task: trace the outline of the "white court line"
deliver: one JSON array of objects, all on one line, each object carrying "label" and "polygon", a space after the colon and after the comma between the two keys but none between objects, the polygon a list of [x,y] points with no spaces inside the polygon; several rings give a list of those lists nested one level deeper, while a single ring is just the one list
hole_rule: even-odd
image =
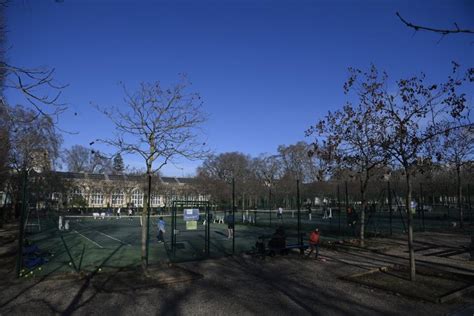
[{"label": "white court line", "polygon": [[122,240],[116,238],[111,236],[99,231],[95,230],[96,231],[101,234],[107,237],[117,241],[121,243],[126,245],[131,246],[131,244],[123,242]]},{"label": "white court line", "polygon": [[105,248],[103,247],[99,244],[92,240],[80,233],[76,230],[73,231],[75,232],[83,237],[96,245],[101,248]]},{"label": "white court line", "polygon": [[[132,246],[131,244],[123,242],[123,241],[106,234],[97,230],[93,229],[92,230],[101,234],[107,237],[117,241],[128,246]],[[88,227],[80,223],[76,223],[79,225],[87,229],[90,229],[90,227]]]}]

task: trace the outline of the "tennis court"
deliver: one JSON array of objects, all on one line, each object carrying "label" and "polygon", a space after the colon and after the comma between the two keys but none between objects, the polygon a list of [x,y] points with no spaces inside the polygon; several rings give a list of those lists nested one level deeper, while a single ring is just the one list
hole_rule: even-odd
[{"label": "tennis court", "polygon": [[[123,216],[119,218],[113,216],[99,217],[87,216],[63,216],[63,222],[68,222],[68,230],[58,230],[58,216],[53,216],[41,219],[41,232],[31,230],[26,236],[28,241],[38,247],[48,261],[32,269],[35,275],[41,275],[59,272],[89,272],[99,270],[103,271],[127,267],[139,267],[141,258],[141,238],[142,230],[140,216]],[[154,264],[195,260],[211,257],[218,257],[251,250],[258,235],[270,235],[274,230],[270,227],[255,227],[236,222],[235,229],[235,239],[228,237],[228,223],[210,221],[209,223],[199,220],[196,226],[188,230],[182,217],[177,216],[175,234],[176,238],[174,252],[171,243],[172,226],[172,215],[161,215],[166,223],[165,242],[160,244],[157,240],[157,221],[160,216],[151,216],[150,222],[149,245],[149,264]],[[209,224],[209,255],[205,253],[206,231]],[[23,268],[23,275],[30,270]],[[222,213],[222,218],[225,212],[216,212],[212,215]]]},{"label": "tennis court", "polygon": [[[100,268],[104,269],[134,266],[138,265],[140,261],[141,229],[139,216],[118,218],[110,217],[96,219],[92,216],[64,216],[64,222],[69,221],[69,230],[58,230],[58,216],[44,219],[42,232],[35,232],[27,234],[27,239],[34,244],[43,252],[51,253],[46,258],[48,262],[42,265],[42,273],[77,271],[93,271]],[[154,263],[165,262],[167,257],[164,245],[150,241],[149,262]],[[150,237],[153,233],[152,226]]]},{"label": "tennis court", "polygon": [[[228,228],[227,217],[231,214],[229,210],[209,210],[205,212],[200,207],[198,219],[192,226],[184,219],[182,207],[171,213],[151,216],[149,238],[149,253],[148,260],[150,265],[172,262],[181,262],[220,257],[249,251],[253,249],[257,238],[262,235],[267,243],[277,227],[282,226],[285,230],[288,245],[298,245],[298,232],[303,234],[302,238],[305,243],[309,232],[317,227],[321,230],[323,240],[337,240],[347,238],[357,238],[359,226],[348,226],[348,216],[344,209],[340,212],[338,207],[332,208],[330,214],[321,209],[314,209],[311,215],[305,210],[301,211],[298,226],[298,212],[294,210],[284,210],[282,216],[278,216],[277,210],[243,210],[235,211],[235,238],[228,238]],[[58,230],[58,214],[41,218],[41,232],[33,229],[27,233],[26,238],[46,255],[47,262],[37,265],[33,268],[34,274],[77,272],[105,271],[128,267],[138,267],[141,262],[141,239],[142,229],[140,216],[109,216],[99,217],[90,215],[80,216],[69,216],[65,214],[63,221],[69,224],[67,230]],[[402,212],[394,212],[390,219],[389,212],[366,213],[366,226],[368,234],[375,233],[389,234],[391,226],[394,234],[403,232],[406,224],[406,214]],[[418,213],[414,218],[414,229],[422,230],[422,220],[427,230],[446,229],[447,221],[430,213],[423,219]],[[160,244],[157,239],[157,221],[161,215],[166,223],[165,242]],[[23,275],[29,271],[24,268]],[[175,239],[171,238],[174,231]]]}]

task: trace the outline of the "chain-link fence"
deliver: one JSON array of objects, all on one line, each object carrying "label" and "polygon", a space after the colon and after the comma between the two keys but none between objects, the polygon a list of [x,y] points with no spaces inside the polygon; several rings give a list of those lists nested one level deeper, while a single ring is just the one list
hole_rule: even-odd
[{"label": "chain-link fence", "polygon": [[[358,239],[360,235],[362,220],[365,227],[365,236],[386,236],[407,232],[406,186],[403,181],[382,181],[369,183],[364,193],[365,203],[362,199],[361,183],[356,181],[332,181],[312,183],[296,182],[283,188],[268,187],[264,192],[253,192],[234,184],[222,189],[228,194],[228,198],[215,201],[211,195],[206,201],[197,202],[177,195],[165,205],[151,207],[147,259],[150,264],[173,261],[178,262],[257,251],[257,241],[270,245],[277,235],[281,237],[283,232],[286,248],[304,248],[311,230],[319,228],[323,240]],[[92,207],[88,205],[64,207],[50,194],[25,177],[14,205],[21,220],[21,255],[18,262],[18,272],[23,275],[28,271],[41,267],[44,273],[59,271],[94,271],[98,269],[116,268],[140,265],[142,259],[143,227],[142,207],[125,204],[121,208],[108,206]],[[460,195],[454,184],[418,183],[413,185],[409,211],[413,213],[413,227],[415,231],[433,231],[464,232],[472,230],[474,218],[473,210],[474,186],[470,184],[462,184]],[[163,234],[163,240],[158,239],[160,217],[165,223],[166,228]],[[186,211],[197,209],[198,218],[186,220]]]}]

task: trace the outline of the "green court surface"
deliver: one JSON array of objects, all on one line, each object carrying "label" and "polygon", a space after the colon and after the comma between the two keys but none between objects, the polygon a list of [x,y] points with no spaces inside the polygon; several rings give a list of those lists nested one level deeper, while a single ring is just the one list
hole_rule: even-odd
[{"label": "green court surface", "polygon": [[[91,216],[64,217],[64,221],[69,220],[69,230],[58,230],[58,216],[42,220],[42,230],[38,232],[29,232],[26,237],[30,242],[38,246],[41,251],[52,253],[47,256],[48,262],[42,265],[40,270],[34,268],[34,275],[43,275],[57,272],[61,273],[78,271],[91,272],[100,269],[104,271],[127,267],[136,267],[140,265],[141,251],[141,237],[142,229],[139,216],[118,218],[114,217],[99,218],[95,219]],[[149,248],[149,264],[198,260],[206,257],[205,248],[205,226],[202,221],[198,222],[197,229],[187,230],[183,217],[177,217],[176,230],[176,247],[174,253],[171,248],[171,215],[162,215],[166,223],[165,243],[160,243],[157,239],[157,216],[153,216],[150,221]],[[274,229],[270,227],[259,227],[236,224],[235,229],[235,240],[228,238],[227,224],[221,223],[210,223],[209,257],[218,257],[251,250],[258,235],[270,235]],[[23,274],[28,272],[25,268]]]},{"label": "green court surface", "polygon": [[[52,273],[85,272],[114,270],[120,268],[141,266],[141,237],[142,229],[139,216],[117,218],[112,216],[103,219],[90,216],[65,216],[64,220],[69,220],[69,230],[58,230],[58,215],[41,219],[41,231],[30,230],[25,237],[42,251],[52,253],[47,256],[48,262],[39,268],[34,269],[34,275],[43,275]],[[171,215],[162,215],[166,223],[165,243],[160,243],[157,239],[157,215],[151,217],[149,239],[149,264],[153,265],[161,263],[191,261],[209,257],[213,258],[240,253],[252,250],[258,237],[262,235],[267,243],[277,227],[282,226],[287,236],[287,245],[298,245],[298,211],[284,211],[283,216],[278,218],[276,211],[235,211],[235,239],[228,238],[228,225],[215,220],[227,218],[230,212],[210,211],[212,218],[209,224],[209,254],[206,253],[206,235],[207,223],[203,223],[204,213],[195,227],[187,227],[182,215],[176,216],[176,243],[173,251],[171,242],[172,224]],[[323,213],[319,211],[313,211],[311,220],[307,211],[300,212],[300,231],[303,235],[303,242],[307,242],[307,238],[311,229],[320,228],[322,239],[333,240],[357,237],[359,226],[348,226],[345,212],[339,213],[338,209],[333,209],[332,218],[324,218]],[[388,213],[377,212],[372,214],[367,214],[366,220],[367,232],[388,234],[390,230],[390,218]],[[424,221],[426,230],[445,229],[449,223],[432,214],[426,214]],[[393,234],[403,232],[406,219],[394,212],[391,221]],[[414,219],[414,228],[420,230],[422,226],[422,218],[417,214]],[[23,275],[30,271],[24,270]]]}]

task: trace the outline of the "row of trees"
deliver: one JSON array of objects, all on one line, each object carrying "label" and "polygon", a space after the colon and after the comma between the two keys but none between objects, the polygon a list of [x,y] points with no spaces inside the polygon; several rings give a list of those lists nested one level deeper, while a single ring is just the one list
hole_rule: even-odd
[{"label": "row of trees", "polygon": [[239,153],[225,153],[208,157],[198,170],[198,179],[202,188],[216,200],[222,202],[229,201],[229,184],[234,177],[240,193],[242,208],[246,200],[245,196],[262,196],[268,191],[270,201],[272,193],[292,194],[296,178],[304,183],[334,179],[356,179],[359,183],[361,204],[360,215],[360,243],[364,247],[365,217],[368,202],[367,193],[368,186],[382,177],[389,178],[393,172],[403,176],[406,190],[404,195],[408,221],[408,243],[410,256],[411,280],[415,279],[415,259],[413,245],[413,214],[409,211],[413,193],[413,181],[432,176],[442,170],[449,169],[455,172],[458,208],[460,213],[460,225],[463,226],[462,187],[461,171],[467,164],[472,168],[474,130],[470,115],[472,107],[465,92],[466,86],[474,81],[474,68],[464,70],[454,61],[452,71],[445,81],[433,83],[429,81],[423,73],[391,82],[386,72],[380,72],[374,65],[367,71],[351,68],[349,77],[344,86],[344,92],[355,102],[347,102],[341,109],[330,112],[308,129],[305,135],[314,139],[310,147],[304,141],[290,146],[279,146],[277,155],[265,155],[255,158]]},{"label": "row of trees", "polygon": [[307,131],[307,135],[314,138],[312,154],[323,158],[327,164],[329,175],[343,166],[356,174],[360,183],[360,193],[362,202],[360,236],[361,245],[364,246],[364,218],[367,205],[366,192],[367,187],[377,174],[378,169],[402,169],[406,185],[405,200],[408,222],[408,243],[410,256],[411,280],[415,280],[415,259],[413,245],[413,237],[412,212],[409,211],[412,198],[414,177],[436,161],[451,164],[456,171],[458,187],[458,196],[462,226],[461,181],[461,167],[472,158],[473,138],[473,126],[469,117],[472,107],[464,91],[465,85],[474,82],[474,69],[462,70],[458,64],[453,63],[452,72],[445,81],[437,83],[429,82],[424,74],[400,79],[392,83],[385,72],[380,72],[374,65],[367,71],[356,69],[350,69],[350,76],[344,86],[345,93],[354,96],[355,102],[348,102],[339,110],[330,112]]},{"label": "row of trees", "polygon": [[242,209],[259,206],[274,207],[278,204],[288,206],[291,200],[295,198],[296,186],[296,180],[300,180],[305,183],[309,183],[324,179],[322,160],[315,156],[308,155],[310,145],[302,141],[288,146],[282,145],[277,148],[278,154],[274,155],[263,154],[258,157],[254,158],[242,153],[236,152],[223,153],[218,155],[211,155],[206,158],[202,165],[198,168],[196,180],[199,189],[213,198],[214,202],[227,207],[230,201],[231,191],[230,184],[234,178],[239,204]]},{"label": "row of trees", "polygon": [[65,149],[62,159],[66,165],[66,169],[71,172],[81,172],[105,174],[123,174],[125,171],[125,165],[121,154],[118,153],[112,157],[108,157],[99,151],[95,151],[81,145],[74,145],[69,149]]},{"label": "row of trees", "polygon": [[[235,181],[237,207],[244,209],[284,207],[296,207],[296,180],[302,179],[300,189],[302,201],[309,199],[313,201],[315,197],[331,199],[337,199],[337,185],[342,193],[344,182],[347,182],[350,199],[359,201],[366,200],[360,211],[364,212],[369,202],[379,202],[388,180],[392,181],[392,188],[397,188],[397,195],[402,197],[407,193],[401,190],[405,185],[405,173],[402,168],[388,164],[375,166],[369,171],[370,182],[361,177],[360,169],[353,168],[346,164],[330,164],[313,153],[313,145],[301,141],[293,145],[279,146],[275,155],[262,154],[257,157],[252,157],[243,153],[231,152],[209,156],[197,170],[196,185],[198,190],[210,196],[214,203],[230,208],[232,177]],[[458,165],[450,163],[452,147],[443,147],[444,154],[442,161],[430,162],[425,160],[418,168],[418,172],[412,176],[413,187],[417,188],[416,199],[420,199],[420,184],[424,190],[425,204],[430,199],[430,203],[447,203],[448,197],[458,201],[460,178],[464,184],[474,183],[474,165],[470,155],[466,155]],[[461,210],[459,218],[463,215]]]}]

